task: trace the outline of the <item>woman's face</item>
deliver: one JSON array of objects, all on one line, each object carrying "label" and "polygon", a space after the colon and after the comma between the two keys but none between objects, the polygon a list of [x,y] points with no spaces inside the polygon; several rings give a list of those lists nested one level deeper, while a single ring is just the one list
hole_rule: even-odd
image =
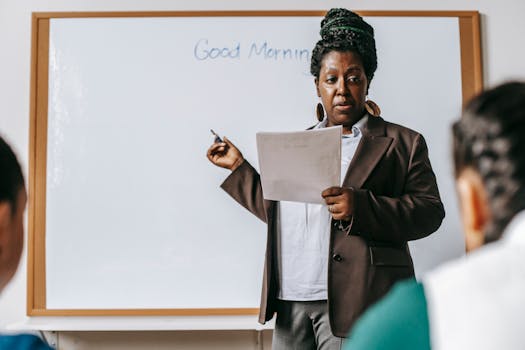
[{"label": "woman's face", "polygon": [[24,214],[27,198],[25,189],[20,190],[16,204],[16,208],[12,208],[10,203],[6,201],[0,203],[0,292],[14,275],[17,269],[22,251],[23,243],[23,230]]},{"label": "woman's face", "polygon": [[347,52],[331,51],[324,56],[321,63],[319,78],[315,81],[318,95],[321,99],[328,118],[328,126],[342,125],[346,131],[351,131],[351,126],[362,118],[364,111],[364,106],[368,88],[368,82],[360,55],[353,52]]}]

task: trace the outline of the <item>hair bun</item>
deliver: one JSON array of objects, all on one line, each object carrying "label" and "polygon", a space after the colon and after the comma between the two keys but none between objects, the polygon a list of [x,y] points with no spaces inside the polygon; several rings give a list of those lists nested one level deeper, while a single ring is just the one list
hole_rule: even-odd
[{"label": "hair bun", "polygon": [[377,56],[373,28],[359,15],[349,10],[341,8],[336,8],[328,11],[321,22],[321,28],[320,33],[322,38],[316,44],[312,52],[310,71],[318,79],[322,60],[325,54],[331,51],[339,51],[343,52],[350,51],[358,53],[362,61],[364,70],[369,83],[372,79],[377,68]]},{"label": "hair bun", "polygon": [[361,16],[347,9],[341,8],[335,8],[329,10],[321,22],[321,27],[320,34],[323,40],[331,40],[335,37],[347,36],[351,37],[360,34],[372,37],[373,39],[374,33],[373,29],[369,24],[365,22]]}]

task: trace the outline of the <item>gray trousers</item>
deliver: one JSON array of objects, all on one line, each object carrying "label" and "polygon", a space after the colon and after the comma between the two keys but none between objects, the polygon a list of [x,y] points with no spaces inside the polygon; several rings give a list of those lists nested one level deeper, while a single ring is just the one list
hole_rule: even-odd
[{"label": "gray trousers", "polygon": [[272,343],[272,350],[341,350],[342,346],[343,338],[335,337],[332,333],[330,327],[327,305],[327,301],[286,301],[278,300],[277,315]]}]

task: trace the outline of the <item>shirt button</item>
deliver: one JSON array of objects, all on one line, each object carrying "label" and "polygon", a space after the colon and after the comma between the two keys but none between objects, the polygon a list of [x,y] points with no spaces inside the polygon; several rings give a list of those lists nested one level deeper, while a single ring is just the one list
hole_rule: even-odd
[{"label": "shirt button", "polygon": [[334,254],[332,257],[332,259],[336,261],[337,262],[341,262],[343,260],[342,256],[341,256],[338,254]]}]

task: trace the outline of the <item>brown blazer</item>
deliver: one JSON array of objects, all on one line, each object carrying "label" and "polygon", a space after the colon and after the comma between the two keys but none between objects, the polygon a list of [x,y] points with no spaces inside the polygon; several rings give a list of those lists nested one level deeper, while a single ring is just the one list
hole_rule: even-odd
[{"label": "brown blazer", "polygon": [[[414,276],[413,264],[408,248],[407,241],[425,237],[438,229],[445,214],[429,159],[426,143],[422,135],[410,129],[387,122],[379,117],[370,117],[362,131],[363,135],[343,182],[343,187],[352,188],[354,196],[354,210],[349,232],[341,231],[337,222],[332,220],[330,239],[328,271],[328,305],[331,328],[334,336],[345,337],[352,325],[367,307],[383,296],[396,281]],[[279,289],[276,265],[276,202],[264,200],[259,175],[246,160],[224,182],[221,187],[243,206],[266,223],[268,227],[267,242],[259,320],[262,324],[271,319],[276,309],[276,297]]]}]

